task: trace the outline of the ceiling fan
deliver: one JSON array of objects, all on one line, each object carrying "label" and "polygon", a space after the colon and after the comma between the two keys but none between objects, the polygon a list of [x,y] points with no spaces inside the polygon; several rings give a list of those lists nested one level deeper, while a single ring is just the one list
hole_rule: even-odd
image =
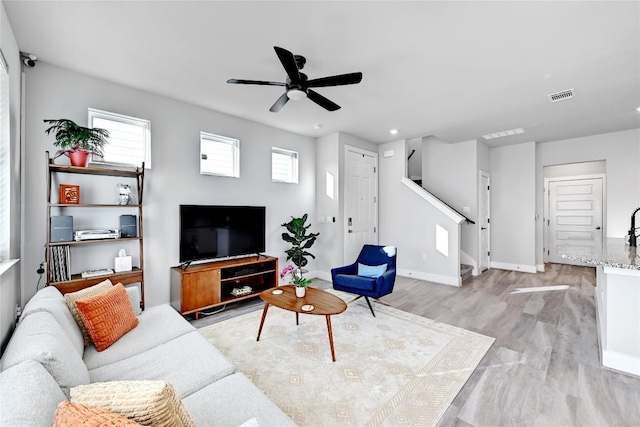
[{"label": "ceiling fan", "polygon": [[275,51],[283,66],[288,76],[285,83],[281,82],[277,82],[253,80],[231,79],[227,80],[227,83],[238,84],[245,84],[279,86],[284,86],[287,90],[270,108],[270,112],[277,112],[287,103],[289,99],[299,100],[307,98],[329,111],[334,111],[342,108],[330,100],[309,88],[313,88],[357,84],[362,80],[362,72],[357,72],[332,76],[309,80],[306,74],[300,72],[307,60],[302,56],[293,54],[289,51],[280,47],[274,46]]}]

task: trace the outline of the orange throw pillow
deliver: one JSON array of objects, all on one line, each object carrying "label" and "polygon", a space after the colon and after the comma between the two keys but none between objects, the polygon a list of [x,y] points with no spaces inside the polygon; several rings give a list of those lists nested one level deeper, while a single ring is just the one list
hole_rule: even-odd
[{"label": "orange throw pillow", "polygon": [[124,286],[120,282],[108,290],[97,295],[75,301],[84,325],[98,352],[105,350],[125,334],[137,326],[139,321],[134,312]]},{"label": "orange throw pillow", "polygon": [[81,404],[64,401],[59,404],[55,413],[54,427],[110,427],[141,426],[136,422],[120,415],[103,409]]}]

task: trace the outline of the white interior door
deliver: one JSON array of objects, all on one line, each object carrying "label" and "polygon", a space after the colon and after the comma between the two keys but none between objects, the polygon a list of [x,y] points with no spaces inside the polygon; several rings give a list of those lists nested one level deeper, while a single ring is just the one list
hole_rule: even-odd
[{"label": "white interior door", "polygon": [[480,176],[479,201],[479,241],[480,245],[479,256],[479,262],[478,271],[481,273],[489,268],[490,264],[490,177],[487,172],[481,171]]},{"label": "white interior door", "polygon": [[353,147],[346,146],[345,175],[346,179],[345,186],[345,222],[345,241],[344,262],[348,264],[355,261],[364,244],[377,244],[377,153],[370,152]]},{"label": "white interior door", "polygon": [[598,178],[586,179],[556,180],[549,181],[548,191],[549,203],[549,217],[547,221],[549,241],[547,246],[549,262],[558,263],[568,263],[560,255],[564,249],[573,246],[580,246],[601,247],[603,242],[603,178]]}]

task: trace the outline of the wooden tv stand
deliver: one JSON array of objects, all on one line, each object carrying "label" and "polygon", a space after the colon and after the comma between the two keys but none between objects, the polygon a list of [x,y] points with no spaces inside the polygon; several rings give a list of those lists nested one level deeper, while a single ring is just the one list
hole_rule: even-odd
[{"label": "wooden tv stand", "polygon": [[[197,320],[199,311],[233,302],[257,297],[264,290],[278,286],[278,259],[270,256],[252,256],[243,258],[210,262],[199,264],[191,265],[184,269],[180,267],[172,267],[170,293],[171,305],[183,315],[194,313]],[[235,296],[231,293],[234,288],[241,288],[246,285],[252,288],[252,293],[247,295]]]}]

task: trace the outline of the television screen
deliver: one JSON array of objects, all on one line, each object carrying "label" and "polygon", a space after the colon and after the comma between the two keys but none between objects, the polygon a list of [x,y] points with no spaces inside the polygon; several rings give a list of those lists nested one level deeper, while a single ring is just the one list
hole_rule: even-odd
[{"label": "television screen", "polygon": [[180,205],[180,263],[199,260],[244,255],[257,254],[265,251],[265,207],[247,206],[217,206],[195,205]]}]

